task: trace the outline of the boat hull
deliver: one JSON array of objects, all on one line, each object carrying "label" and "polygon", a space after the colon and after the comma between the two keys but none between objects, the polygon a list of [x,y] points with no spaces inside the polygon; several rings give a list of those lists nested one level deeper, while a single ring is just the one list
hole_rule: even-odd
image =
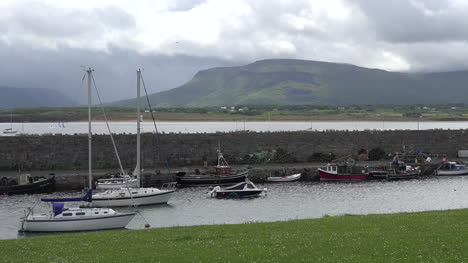
[{"label": "boat hull", "polygon": [[47,179],[31,183],[31,184],[22,185],[6,186],[0,186],[0,194],[8,195],[21,194],[32,194],[37,193],[52,192],[55,188],[55,179],[56,178],[52,177]]},{"label": "boat hull", "polygon": [[368,178],[368,179],[377,180],[405,180],[418,178],[417,177],[421,174],[417,171],[413,172],[395,173],[387,173],[371,174]]},{"label": "boat hull", "polygon": [[248,175],[248,171],[234,175],[229,176],[207,175],[192,175],[176,176],[177,186],[193,186],[216,185],[226,185],[239,183],[245,181]]},{"label": "boat hull", "polygon": [[289,175],[291,176],[275,177],[267,177],[266,181],[269,182],[292,182],[300,180],[301,176],[300,172],[299,174]]},{"label": "boat hull", "polygon": [[125,213],[127,214],[122,214],[103,217],[88,218],[78,219],[57,219],[41,220],[25,220],[22,227],[22,232],[65,232],[88,231],[108,229],[114,229],[123,228],[132,220],[136,213]]},{"label": "boat hull", "polygon": [[367,180],[369,176],[367,173],[349,174],[335,174],[327,172],[321,169],[317,169],[319,170],[320,180],[323,181],[358,181]]},{"label": "boat hull", "polygon": [[91,207],[115,207],[134,206],[138,206],[159,204],[163,204],[168,202],[175,190],[167,190],[169,191],[164,191],[160,193],[147,195],[145,196],[123,197],[111,198],[107,199],[103,198],[97,198],[93,197],[92,201],[90,204]]},{"label": "boat hull", "polygon": [[468,175],[468,169],[464,169],[462,170],[451,171],[447,170],[438,170],[437,173],[438,176],[461,176]]},{"label": "boat hull", "polygon": [[233,191],[221,191],[215,192],[215,197],[220,199],[223,198],[241,198],[256,197],[260,195],[264,190],[263,189],[259,189],[257,190],[253,190]]}]

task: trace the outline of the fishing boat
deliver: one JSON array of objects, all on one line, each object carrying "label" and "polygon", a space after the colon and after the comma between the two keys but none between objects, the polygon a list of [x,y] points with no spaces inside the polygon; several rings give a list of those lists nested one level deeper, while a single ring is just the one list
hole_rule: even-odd
[{"label": "fishing boat", "polygon": [[210,197],[219,198],[237,198],[256,197],[268,190],[265,188],[257,188],[254,183],[248,180],[229,187],[221,188],[221,186],[216,186],[208,193]]},{"label": "fishing boat", "polygon": [[442,176],[455,176],[468,175],[468,167],[464,164],[460,164],[456,162],[445,162],[436,170],[437,175]]},{"label": "fishing boat", "polygon": [[414,179],[420,176],[421,175],[421,171],[419,167],[414,167],[407,165],[402,165],[395,169],[387,169],[371,170],[368,172],[369,176],[368,179],[372,180],[373,179],[377,179],[377,180],[381,179],[386,180],[401,180]]},{"label": "fishing boat", "polygon": [[46,178],[44,177],[34,177],[30,174],[21,174],[17,176],[17,180],[8,180],[8,178],[4,177],[0,180],[0,194],[4,195],[25,194],[32,194],[37,193],[52,192],[55,187],[55,177]]},{"label": "fishing boat", "polygon": [[301,176],[301,173],[296,173],[298,174],[286,175],[288,176],[267,177],[266,180],[268,182],[292,182],[300,180]]},{"label": "fishing boat", "polygon": [[91,120],[91,91],[92,75],[93,69],[87,69],[88,83],[88,159],[89,163],[88,180],[89,189],[85,189],[85,195],[81,197],[57,198],[42,198],[41,201],[47,202],[51,202],[51,210],[47,213],[35,213],[33,208],[28,208],[20,221],[19,232],[68,232],[85,231],[123,228],[132,220],[136,213],[123,213],[117,212],[109,208],[90,208],[76,207],[64,208],[64,202],[80,202],[84,201],[88,203],[92,201],[92,143]]},{"label": "fishing boat", "polygon": [[178,172],[176,175],[177,186],[195,186],[218,185],[231,185],[243,182],[247,179],[248,174],[248,170],[236,173],[232,170],[232,166],[228,165],[227,161],[224,158],[220,150],[218,148],[218,161],[217,165],[213,167],[214,172],[213,170],[205,174],[201,174],[197,169],[195,174],[188,174],[185,172]]},{"label": "fishing boat", "polygon": [[[161,189],[153,187],[143,188],[140,187],[141,165],[141,137],[140,124],[141,120],[140,115],[140,90],[141,70],[137,70],[137,145],[136,149],[137,153],[137,158],[136,167],[134,171],[135,178],[129,178],[122,181],[117,181],[115,184],[114,181],[105,181],[97,186],[102,188],[120,184],[119,189],[112,189],[99,193],[92,194],[92,202],[88,203],[93,207],[108,207],[131,206],[151,205],[158,204],[167,203],[175,191],[175,183],[164,184]],[[119,164],[123,172],[120,160],[119,157]]]},{"label": "fishing boat", "polygon": [[345,164],[328,163],[325,168],[318,168],[320,179],[322,181],[337,181],[341,180],[348,181],[354,181],[367,180],[369,176],[368,172],[367,172],[365,167],[353,165]]}]

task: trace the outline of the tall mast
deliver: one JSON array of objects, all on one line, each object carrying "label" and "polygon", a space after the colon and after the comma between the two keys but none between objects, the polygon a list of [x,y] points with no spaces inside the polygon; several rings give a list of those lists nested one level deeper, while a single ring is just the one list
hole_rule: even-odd
[{"label": "tall mast", "polygon": [[87,72],[88,82],[88,152],[88,166],[89,170],[88,173],[89,185],[89,189],[92,189],[92,140],[91,119],[91,113],[92,95],[92,91],[91,87],[92,83],[92,73],[93,69],[89,68],[86,72]]},{"label": "tall mast", "polygon": [[140,87],[141,71],[139,68],[137,71],[137,155],[136,174],[138,182],[138,186],[140,186],[141,166],[141,149],[140,128]]}]

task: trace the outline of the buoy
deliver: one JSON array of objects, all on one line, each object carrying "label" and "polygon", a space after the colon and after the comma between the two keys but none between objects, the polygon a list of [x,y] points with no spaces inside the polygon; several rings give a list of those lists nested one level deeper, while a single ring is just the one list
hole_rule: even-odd
[{"label": "buoy", "polygon": [[151,225],[147,223],[143,226],[145,226],[145,228],[149,228],[150,226]]}]

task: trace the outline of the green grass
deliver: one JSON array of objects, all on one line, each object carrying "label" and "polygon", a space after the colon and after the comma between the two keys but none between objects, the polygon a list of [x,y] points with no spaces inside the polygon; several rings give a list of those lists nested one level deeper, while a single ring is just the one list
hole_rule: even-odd
[{"label": "green grass", "polygon": [[43,236],[23,239],[0,241],[0,262],[464,262],[468,261],[468,209],[456,210],[361,216],[352,215],[283,222],[204,226],[178,227],[145,230],[113,231]]}]

